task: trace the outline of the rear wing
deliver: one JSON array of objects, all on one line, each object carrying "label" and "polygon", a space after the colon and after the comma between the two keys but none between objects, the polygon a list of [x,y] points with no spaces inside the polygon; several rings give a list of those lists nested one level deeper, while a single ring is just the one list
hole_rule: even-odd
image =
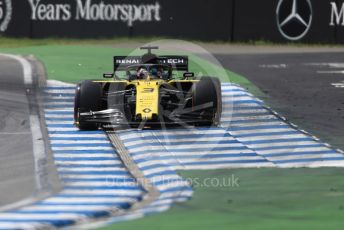
[{"label": "rear wing", "polygon": [[153,61],[155,62],[145,62],[143,61],[141,56],[128,56],[130,57],[124,56],[115,56],[114,59],[114,72],[126,70],[126,68],[132,65],[137,65],[143,64],[141,65],[148,64],[160,64],[171,65],[173,70],[182,71],[188,71],[188,57],[186,56],[159,56]]}]

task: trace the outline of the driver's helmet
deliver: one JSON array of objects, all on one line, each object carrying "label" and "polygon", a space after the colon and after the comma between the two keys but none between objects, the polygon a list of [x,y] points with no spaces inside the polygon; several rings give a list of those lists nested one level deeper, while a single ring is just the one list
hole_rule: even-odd
[{"label": "driver's helmet", "polygon": [[143,79],[147,78],[148,74],[148,70],[147,72],[146,68],[142,67],[139,67],[137,71],[137,75],[138,79]]},{"label": "driver's helmet", "polygon": [[150,70],[150,72],[151,76],[157,78],[161,78],[162,76],[162,72],[161,68],[157,67],[153,66],[155,67],[151,67]]}]

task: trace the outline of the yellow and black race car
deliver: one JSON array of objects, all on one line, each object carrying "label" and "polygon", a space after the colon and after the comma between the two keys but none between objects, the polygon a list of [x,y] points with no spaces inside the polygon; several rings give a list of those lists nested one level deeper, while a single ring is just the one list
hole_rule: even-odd
[{"label": "yellow and black race car", "polygon": [[[158,56],[152,53],[151,49],[156,49],[159,47],[143,47],[140,49],[147,49],[147,53],[141,56],[114,56],[114,72],[110,74],[104,74],[105,80],[86,80],[79,83],[76,88],[74,111],[74,118],[76,126],[82,130],[92,130],[100,128],[115,128],[119,126],[127,125],[137,128],[173,125],[215,126],[219,124],[221,114],[222,106],[220,81],[214,77],[194,77],[194,73],[188,72],[188,56]],[[173,71],[182,71],[184,76],[178,79],[174,76]],[[121,72],[123,76],[118,76]]]}]

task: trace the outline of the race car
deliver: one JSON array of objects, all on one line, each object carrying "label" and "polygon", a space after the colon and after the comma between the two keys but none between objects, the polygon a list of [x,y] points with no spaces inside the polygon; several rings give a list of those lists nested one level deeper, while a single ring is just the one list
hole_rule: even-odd
[{"label": "race car", "polygon": [[[114,72],[107,74],[103,74],[104,80],[86,80],[79,83],[76,88],[74,108],[74,117],[75,125],[81,130],[93,130],[101,128],[114,128],[127,125],[132,128],[144,128],[174,125],[215,126],[219,125],[222,108],[222,104],[220,82],[218,78],[214,77],[195,77],[193,73],[188,71],[188,65],[189,61],[187,56],[159,56],[151,52],[154,49],[158,49],[158,47],[140,47],[147,52],[141,56],[114,56]],[[181,73],[179,79],[174,73]]]}]

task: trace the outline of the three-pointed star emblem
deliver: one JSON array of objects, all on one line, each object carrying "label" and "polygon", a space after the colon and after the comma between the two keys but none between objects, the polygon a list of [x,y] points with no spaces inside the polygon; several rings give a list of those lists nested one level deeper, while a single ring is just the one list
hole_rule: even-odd
[{"label": "three-pointed star emblem", "polygon": [[[308,31],[311,26],[312,20],[312,6],[310,0],[284,0],[280,0],[277,7],[276,11],[277,21],[277,25],[280,32],[283,36],[289,40],[298,40],[302,38],[306,35]],[[286,28],[292,23],[299,23],[302,27],[297,30],[293,27]],[[281,14],[283,8],[291,8],[291,11],[288,12],[287,16]],[[305,9],[302,11],[299,10],[298,2],[303,1],[303,5]],[[291,2],[291,7],[289,6]]]}]

